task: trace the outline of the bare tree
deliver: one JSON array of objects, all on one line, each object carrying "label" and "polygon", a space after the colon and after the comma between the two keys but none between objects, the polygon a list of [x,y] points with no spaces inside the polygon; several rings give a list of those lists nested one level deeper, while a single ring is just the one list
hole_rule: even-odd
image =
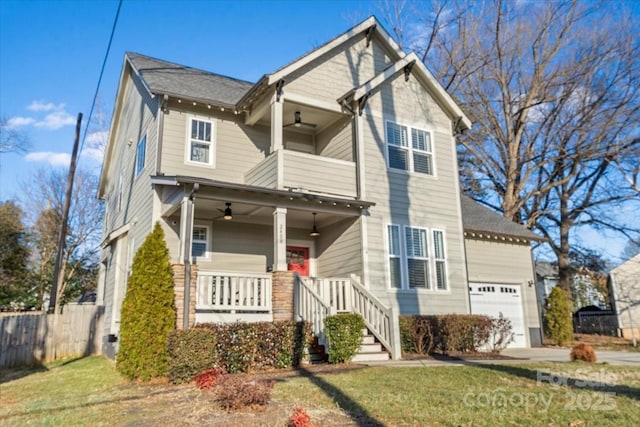
[{"label": "bare tree", "polygon": [[2,117],[0,120],[0,154],[11,152],[18,153],[23,153],[27,151],[30,145],[29,140],[25,134],[12,127],[8,119]]},{"label": "bare tree", "polygon": [[576,230],[583,226],[614,230],[629,237],[638,235],[638,224],[616,217],[615,210],[637,202],[637,197],[612,162],[624,163],[640,144],[634,133],[640,117],[640,66],[637,24],[620,8],[615,12],[606,4],[569,1],[523,3],[498,0],[473,4],[452,0],[410,3],[411,13],[396,12],[388,18],[407,47],[417,50],[445,87],[461,105],[474,123],[473,130],[458,138],[463,183],[476,199],[501,212],[505,217],[539,231],[545,236],[558,259],[560,284],[567,291],[570,287],[569,253]]},{"label": "bare tree", "polygon": [[[31,230],[32,240],[36,255],[33,259],[32,272],[36,273],[40,280],[39,284],[40,304],[42,304],[42,295],[50,290],[53,277],[52,265],[57,249],[57,238],[61,224],[61,217],[67,178],[65,171],[53,169],[44,169],[37,172],[29,184],[23,186],[27,189],[22,203],[26,211],[31,212],[31,221],[34,225]],[[60,276],[63,277],[63,284],[57,289],[57,301],[64,301],[64,297],[70,283],[76,281],[80,272],[85,272],[96,266],[102,227],[103,205],[96,197],[97,179],[94,175],[80,169],[76,173],[68,224],[69,228]]]}]

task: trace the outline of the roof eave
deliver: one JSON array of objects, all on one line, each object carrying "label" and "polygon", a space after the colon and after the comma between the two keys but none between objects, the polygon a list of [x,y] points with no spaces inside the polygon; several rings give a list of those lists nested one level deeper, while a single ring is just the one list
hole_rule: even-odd
[{"label": "roof eave", "polygon": [[482,240],[503,241],[503,242],[508,241],[519,240],[525,243],[529,243],[533,241],[544,242],[548,240],[546,238],[535,235],[529,235],[509,233],[503,233],[472,228],[463,226],[465,237],[477,238]]},{"label": "roof eave", "polygon": [[116,131],[114,127],[121,113],[123,102],[123,93],[122,95],[123,86],[127,73],[127,65],[133,69],[133,65],[125,52],[125,60],[122,68],[116,95],[116,103],[113,114],[112,114],[108,137],[102,164],[98,186],[97,197],[99,199],[103,199],[106,195],[106,191],[107,177],[115,144],[114,139]]},{"label": "roof eave", "polygon": [[181,100],[185,100],[191,102],[203,104],[209,106],[213,106],[220,107],[232,110],[237,112],[236,104],[227,103],[217,100],[208,99],[195,97],[183,94],[174,93],[169,91],[155,91],[154,94],[163,96],[165,95],[171,98]]}]

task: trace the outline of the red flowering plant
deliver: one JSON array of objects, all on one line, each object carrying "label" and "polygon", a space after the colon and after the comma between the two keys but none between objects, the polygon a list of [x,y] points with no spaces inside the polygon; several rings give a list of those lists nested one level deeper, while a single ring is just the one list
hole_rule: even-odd
[{"label": "red flowering plant", "polygon": [[296,406],[290,418],[289,427],[314,427],[309,416],[306,412],[302,406]]}]

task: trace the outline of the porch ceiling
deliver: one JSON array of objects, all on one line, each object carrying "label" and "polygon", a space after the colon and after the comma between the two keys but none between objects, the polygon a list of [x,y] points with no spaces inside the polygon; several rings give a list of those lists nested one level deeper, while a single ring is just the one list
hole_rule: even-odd
[{"label": "porch ceiling", "polygon": [[[265,206],[253,205],[249,203],[240,203],[236,202],[231,204],[233,218],[230,222],[246,223],[266,225],[273,225],[273,207]],[[224,201],[207,199],[196,199],[194,217],[198,220],[217,221],[226,222],[223,217],[223,212],[226,206]],[[290,207],[287,211],[287,227],[307,229],[311,230],[313,223],[313,216],[311,211],[292,209]],[[316,214],[316,223],[319,228],[326,227],[344,218],[343,215],[330,214],[325,212]]]},{"label": "porch ceiling", "polygon": [[[286,127],[286,130],[306,134],[318,134],[330,127],[340,120],[348,116],[340,113],[306,105],[298,102],[289,101],[285,99],[283,106],[283,124],[286,125],[294,122],[295,116],[295,112],[300,111],[302,122],[316,125],[316,128],[304,127],[296,127],[292,126]],[[257,123],[269,127],[271,118],[271,107],[268,107]]]},{"label": "porch ceiling", "polygon": [[[311,227],[313,220],[313,212],[317,212],[316,221],[318,225],[327,225],[346,217],[356,217],[361,215],[363,210],[368,209],[376,203],[351,198],[337,197],[306,192],[280,190],[241,184],[223,182],[200,178],[177,176],[153,176],[151,184],[172,187],[184,187],[182,195],[193,195],[196,217],[201,219],[225,221],[221,218],[225,207],[225,203],[232,203],[233,221],[243,222],[272,224],[273,219],[272,215],[275,207],[283,207],[288,209],[287,223],[297,227]],[[180,198],[172,202],[173,207],[165,210],[167,216],[179,213]]]}]

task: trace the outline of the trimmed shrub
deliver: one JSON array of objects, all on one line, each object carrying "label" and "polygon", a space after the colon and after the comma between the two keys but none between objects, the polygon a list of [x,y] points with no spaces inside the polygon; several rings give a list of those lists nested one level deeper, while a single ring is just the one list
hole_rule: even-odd
[{"label": "trimmed shrub", "polygon": [[592,363],[596,362],[596,354],[592,346],[588,344],[584,343],[578,343],[573,347],[571,351],[570,356],[571,361],[575,361],[577,360]]},{"label": "trimmed shrub", "polygon": [[436,316],[437,320],[437,326],[439,330],[439,339],[436,344],[443,352],[448,353],[453,351],[466,352],[474,352],[488,343],[490,335],[491,327],[491,321],[487,316],[473,315],[449,314],[451,315]]},{"label": "trimmed shrub", "polygon": [[243,323],[239,322],[228,324],[207,323],[199,326],[210,333],[213,338],[209,339],[203,336],[208,344],[200,344],[204,348],[209,349],[214,348],[208,354],[210,359],[206,359],[207,354],[201,355],[198,350],[199,369],[193,375],[207,368],[220,367],[230,373],[245,372],[277,368],[286,368],[298,365],[301,361],[305,351],[311,340],[311,326],[305,322],[282,321],[275,322]]},{"label": "trimmed shrub", "polygon": [[215,395],[214,399],[227,411],[253,406],[264,406],[269,402],[273,385],[273,381],[250,381],[240,375],[223,375],[218,380],[215,387]]},{"label": "trimmed shrub", "polygon": [[126,378],[146,380],[167,375],[168,366],[167,337],[176,327],[176,311],[174,303],[174,290],[173,275],[167,247],[164,238],[164,233],[160,225],[156,224],[153,230],[147,237],[135,255],[125,297],[122,306],[120,334],[120,345],[116,361],[116,367]]},{"label": "trimmed shrub", "polygon": [[573,340],[573,330],[571,314],[571,310],[568,299],[565,293],[560,287],[556,286],[552,290],[548,299],[549,307],[545,315],[545,330],[548,337],[554,344],[561,345],[565,345],[569,343]]},{"label": "trimmed shrub", "polygon": [[400,316],[400,330],[402,350],[405,353],[427,354],[436,348],[444,353],[456,351],[463,352],[474,352],[486,345],[492,336],[494,328],[492,320],[488,316],[474,315],[450,314],[446,315],[418,315]]},{"label": "trimmed shrub", "polygon": [[219,359],[217,351],[217,343],[216,336],[213,330],[206,328],[196,327],[191,329],[181,330],[176,330],[169,335],[168,342],[169,365],[168,370],[168,378],[174,383],[181,383],[190,381],[195,375],[206,370],[217,367],[219,363]]},{"label": "trimmed shrub", "polygon": [[427,354],[431,352],[435,344],[435,317],[431,316],[420,316],[415,315],[411,316],[400,316],[399,322],[401,339],[401,347],[403,353]]},{"label": "trimmed shrub", "polygon": [[499,353],[506,348],[509,344],[515,340],[515,335],[513,332],[512,322],[507,318],[503,317],[501,312],[498,318],[491,318],[491,326],[490,337],[491,351],[495,353]]},{"label": "trimmed shrub", "polygon": [[332,316],[328,316],[325,320],[325,333],[329,346],[328,359],[329,363],[342,363],[347,362],[354,356],[361,345],[362,341],[362,331],[365,327],[364,319],[359,314],[353,313],[345,313]]}]

